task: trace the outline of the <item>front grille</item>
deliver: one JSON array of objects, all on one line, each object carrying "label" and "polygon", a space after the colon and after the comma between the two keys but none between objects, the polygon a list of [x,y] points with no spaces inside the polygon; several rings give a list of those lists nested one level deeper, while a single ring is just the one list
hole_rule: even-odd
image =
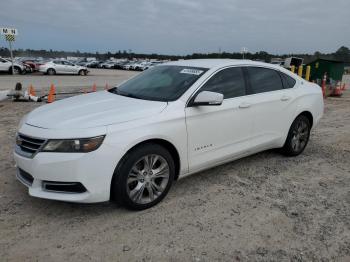
[{"label": "front grille", "polygon": [[35,138],[21,134],[18,134],[16,138],[16,145],[15,152],[23,156],[31,158],[32,157],[39,151],[45,142],[47,140],[36,138]]},{"label": "front grille", "polygon": [[33,176],[30,175],[30,174],[19,168],[18,167],[17,174],[17,178],[23,183],[28,186],[31,186],[34,180]]},{"label": "front grille", "polygon": [[62,193],[83,193],[87,191],[85,187],[80,183],[78,182],[67,182],[47,181],[43,181],[42,184],[43,189],[46,191]]}]

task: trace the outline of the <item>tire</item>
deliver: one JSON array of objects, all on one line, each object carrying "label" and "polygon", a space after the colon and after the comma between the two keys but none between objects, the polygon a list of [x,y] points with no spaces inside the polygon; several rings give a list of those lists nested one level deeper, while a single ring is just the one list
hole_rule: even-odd
[{"label": "tire", "polygon": [[[111,195],[113,200],[125,207],[134,210],[143,210],[151,207],[159,203],[167,194],[173,182],[175,174],[175,166],[174,161],[170,153],[163,147],[157,144],[150,143],[135,148],[126,154],[118,165],[114,173],[111,187],[112,193]],[[150,169],[147,169],[147,162],[152,163]],[[156,174],[155,170],[159,170]]]},{"label": "tire", "polygon": [[288,133],[288,135],[285,143],[282,149],[282,153],[287,156],[296,156],[302,153],[307,145],[308,143],[311,129],[311,125],[309,120],[306,116],[302,115],[299,115],[293,122]]},{"label": "tire", "polygon": [[55,75],[56,73],[56,71],[52,68],[50,68],[47,70],[47,74],[50,75]]},{"label": "tire", "polygon": [[78,75],[83,76],[87,75],[86,74],[85,70],[80,70],[78,73]]},{"label": "tire", "polygon": [[[14,66],[13,69],[15,75],[21,74],[22,72],[22,71],[18,66]],[[10,67],[9,72],[11,75],[12,73],[12,67]]]}]

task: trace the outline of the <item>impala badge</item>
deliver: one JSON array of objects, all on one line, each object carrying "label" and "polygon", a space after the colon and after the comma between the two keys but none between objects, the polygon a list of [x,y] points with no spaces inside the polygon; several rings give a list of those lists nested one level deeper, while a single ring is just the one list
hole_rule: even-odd
[{"label": "impala badge", "polygon": [[198,151],[206,149],[213,146],[213,144],[210,144],[201,146],[195,148],[195,151]]}]

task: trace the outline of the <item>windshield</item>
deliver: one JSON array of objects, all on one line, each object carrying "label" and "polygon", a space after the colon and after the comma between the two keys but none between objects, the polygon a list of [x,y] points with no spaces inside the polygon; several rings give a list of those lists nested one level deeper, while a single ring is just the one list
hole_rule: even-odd
[{"label": "windshield", "polygon": [[147,70],[116,88],[110,89],[110,92],[120,95],[146,100],[161,101],[174,101],[177,99],[195,82],[209,69],[203,68],[180,66],[175,66],[165,65],[163,66],[157,66]]}]

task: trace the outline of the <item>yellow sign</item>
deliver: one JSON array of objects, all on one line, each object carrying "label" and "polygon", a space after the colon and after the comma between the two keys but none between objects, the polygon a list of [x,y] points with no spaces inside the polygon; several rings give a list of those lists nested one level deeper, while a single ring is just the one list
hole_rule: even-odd
[{"label": "yellow sign", "polygon": [[7,41],[11,42],[12,40],[12,42],[15,41],[15,35],[5,35],[6,41]]}]

